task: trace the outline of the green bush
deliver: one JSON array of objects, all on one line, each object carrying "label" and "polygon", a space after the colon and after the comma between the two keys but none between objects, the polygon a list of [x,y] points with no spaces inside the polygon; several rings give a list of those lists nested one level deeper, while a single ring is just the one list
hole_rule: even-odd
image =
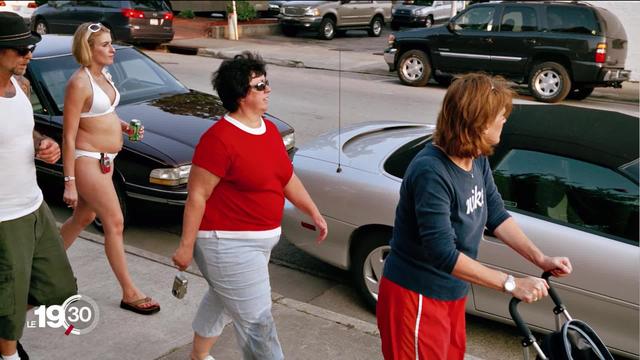
[{"label": "green bush", "polygon": [[[257,16],[257,12],[254,6],[246,0],[237,0],[236,3],[236,7],[237,17],[238,21],[243,21],[255,19]],[[231,2],[228,2],[227,11],[229,14],[233,12],[233,10]]]},{"label": "green bush", "polygon": [[178,15],[178,17],[191,19],[195,18],[195,13],[190,9],[185,9],[187,10],[182,10]]}]

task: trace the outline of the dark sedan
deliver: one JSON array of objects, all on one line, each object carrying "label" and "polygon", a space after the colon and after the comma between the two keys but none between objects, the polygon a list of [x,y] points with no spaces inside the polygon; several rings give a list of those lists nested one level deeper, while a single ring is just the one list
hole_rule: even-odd
[{"label": "dark sedan", "polygon": [[173,21],[173,13],[164,0],[128,0],[126,1],[50,1],[38,7],[32,15],[31,20],[32,29],[42,35],[47,34],[73,34],[78,26],[85,22],[101,23],[111,30],[114,39],[130,43],[140,43],[157,44],[170,41],[174,38]]},{"label": "dark sedan", "polygon": [[[127,214],[126,203],[127,197],[168,204],[183,205],[187,196],[187,183],[194,149],[202,134],[226,112],[217,96],[188,89],[157,63],[133,47],[117,45],[114,63],[108,69],[122,97],[116,113],[124,120],[140,119],[145,127],[144,141],[131,143],[124,135],[124,145],[115,162],[114,181],[126,220]],[[65,83],[79,66],[70,53],[72,36],[45,35],[35,51],[26,76],[31,80],[32,90],[31,101],[33,106],[37,130],[61,143]],[[294,130],[286,123],[270,115],[265,116],[276,124],[282,135],[287,150],[291,154],[295,149]],[[62,161],[52,165],[40,162],[36,164],[39,175],[52,174],[62,184]]]}]

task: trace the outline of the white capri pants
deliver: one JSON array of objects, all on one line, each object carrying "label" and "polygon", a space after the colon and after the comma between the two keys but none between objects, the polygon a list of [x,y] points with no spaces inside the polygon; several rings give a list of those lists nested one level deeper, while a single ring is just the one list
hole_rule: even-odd
[{"label": "white capri pants", "polygon": [[207,232],[209,237],[197,237],[193,258],[209,284],[209,288],[202,300],[192,324],[193,330],[202,337],[215,337],[220,335],[225,325],[231,320],[234,326],[237,340],[245,360],[279,360],[284,358],[271,312],[271,292],[268,269],[268,264],[271,251],[279,240],[279,236],[260,239],[243,239],[219,238],[212,232]]}]

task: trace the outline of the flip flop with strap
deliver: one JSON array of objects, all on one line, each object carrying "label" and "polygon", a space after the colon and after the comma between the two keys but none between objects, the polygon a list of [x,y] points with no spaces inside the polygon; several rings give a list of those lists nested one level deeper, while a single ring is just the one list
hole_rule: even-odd
[{"label": "flip flop with strap", "polygon": [[147,307],[142,307],[139,305],[152,302],[152,298],[148,297],[140,299],[130,302],[125,302],[123,299],[120,304],[120,308],[134,312],[140,314],[146,315],[150,315],[156,313],[160,311],[160,306],[156,305]]}]

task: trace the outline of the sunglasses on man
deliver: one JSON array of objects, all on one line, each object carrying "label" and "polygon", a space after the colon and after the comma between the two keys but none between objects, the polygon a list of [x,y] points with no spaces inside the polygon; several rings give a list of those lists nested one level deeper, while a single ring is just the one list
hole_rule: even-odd
[{"label": "sunglasses on man", "polygon": [[22,47],[9,47],[9,49],[13,49],[19,56],[23,57],[34,51],[36,47],[36,45],[28,45],[30,46]]},{"label": "sunglasses on man", "polygon": [[266,81],[261,81],[254,85],[248,85],[252,88],[258,91],[264,91],[268,85],[269,87],[270,85],[269,80],[264,80]]}]

